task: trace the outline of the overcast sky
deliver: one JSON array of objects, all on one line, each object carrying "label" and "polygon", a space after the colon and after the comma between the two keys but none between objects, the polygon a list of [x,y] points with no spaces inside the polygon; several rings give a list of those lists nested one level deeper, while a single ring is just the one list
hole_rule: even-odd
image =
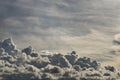
[{"label": "overcast sky", "polygon": [[[80,54],[87,54],[85,55],[91,54],[93,57],[93,54],[99,54],[106,53],[112,47],[113,47],[112,41],[114,38],[114,36],[120,32],[120,0],[0,0],[0,40],[10,37],[12,37],[15,42],[17,45],[17,47],[21,49],[30,45],[32,45],[34,49],[38,51],[47,50],[51,52],[61,52],[65,53],[74,50],[78,52]],[[108,58],[108,53],[101,57],[103,57],[107,56]]]}]

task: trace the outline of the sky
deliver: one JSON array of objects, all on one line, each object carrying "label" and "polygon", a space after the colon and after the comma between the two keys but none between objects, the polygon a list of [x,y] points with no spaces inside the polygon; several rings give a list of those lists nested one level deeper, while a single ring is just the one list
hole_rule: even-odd
[{"label": "sky", "polygon": [[[86,55],[101,59],[109,60],[111,59],[111,55],[109,52],[112,50],[120,49],[118,48],[120,47],[113,44],[113,40],[116,39],[120,42],[119,32],[120,34],[120,4],[120,0],[0,0],[0,40],[2,40],[9,37],[12,37],[18,48],[21,49],[30,45],[33,46],[34,49],[39,52],[43,50],[46,50],[52,52],[57,52],[64,53],[71,52],[73,49],[81,55]],[[116,55],[112,55],[112,57],[114,56]]]}]

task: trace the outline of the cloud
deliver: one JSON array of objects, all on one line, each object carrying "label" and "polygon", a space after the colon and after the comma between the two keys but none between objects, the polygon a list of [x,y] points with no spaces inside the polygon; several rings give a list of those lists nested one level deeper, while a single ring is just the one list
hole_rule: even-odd
[{"label": "cloud", "polygon": [[[119,11],[119,4],[120,2],[118,0],[112,1],[114,0],[104,0],[100,1],[94,0],[90,1],[86,0],[82,1],[83,0],[73,0],[75,1],[69,0],[60,0],[56,1],[52,0],[53,1],[43,0],[34,0],[36,1],[29,0],[23,1],[25,0],[10,0],[12,1],[7,0],[5,1],[1,0],[0,3],[1,10],[0,13],[0,22],[1,20],[0,27],[0,39],[4,39],[7,37],[13,37],[13,38],[17,44],[18,43],[21,50],[23,46],[28,45],[29,47],[30,43],[36,49],[40,51],[45,49],[46,50],[62,52],[68,52],[66,51],[71,50],[82,51],[80,50],[86,51],[85,53],[94,51],[94,53],[98,52],[101,48],[101,50],[105,48],[106,50],[107,45],[111,45],[112,44],[107,42],[113,41],[110,39],[118,32],[119,24],[119,15],[118,17]],[[23,44],[19,42],[24,42],[24,44]],[[98,45],[99,46],[101,47],[99,49]],[[97,38],[101,38],[101,40],[99,39]],[[103,38],[107,37],[106,38],[106,39]],[[82,49],[85,48],[84,50]]]},{"label": "cloud", "polygon": [[[101,1],[95,0],[73,0],[49,0],[33,0],[35,1],[29,0],[1,0],[0,3],[0,40],[2,40],[9,37],[12,37],[18,45],[16,46],[21,50],[25,47],[32,45],[35,50],[39,52],[43,50],[47,50],[51,52],[59,52],[63,53],[63,54],[73,50],[77,51],[80,56],[88,56],[111,65],[119,66],[119,58],[118,60],[119,54],[119,45],[116,45],[112,44],[113,39],[117,44],[120,40],[119,37],[120,21],[119,16],[120,12],[119,7],[120,9],[120,4],[119,6],[120,1],[118,0],[99,0]],[[35,69],[36,71],[36,67],[30,66],[32,65],[26,66],[26,62],[31,63],[29,62],[35,58],[30,55],[26,55],[25,53],[19,54],[22,53],[18,50],[11,50],[13,51],[8,53],[10,54],[5,53],[3,48],[3,52],[0,54],[3,60],[4,59],[8,59],[8,63],[0,62],[1,63],[14,67],[15,67],[15,71],[12,67],[9,72],[12,72],[16,71],[20,72],[25,71],[25,67],[28,67],[28,69]],[[18,63],[17,62],[17,61],[25,64],[21,66],[19,65],[21,64],[15,65],[10,64],[14,62]],[[49,77],[50,77],[49,74],[43,74],[45,75]],[[37,61],[40,65],[42,62]],[[45,62],[49,62],[48,58]],[[8,68],[5,68],[5,70],[9,70]],[[14,54],[16,51],[17,55]],[[16,56],[18,57],[20,58],[16,58]],[[40,59],[38,60],[42,60],[44,59]],[[117,63],[112,63],[115,62]]]},{"label": "cloud", "polygon": [[[113,65],[117,67],[119,70],[119,65],[120,67],[119,63],[120,65],[119,60],[120,54],[119,56],[120,48],[120,44],[119,46],[120,40],[120,34],[118,33],[116,34],[115,34],[113,38],[113,42],[112,46],[110,46],[107,53],[110,55],[106,55],[109,57],[108,60],[104,61],[106,62],[103,61],[103,65]],[[104,56],[105,56],[105,55],[104,54]]]},{"label": "cloud", "polygon": [[[24,49],[19,51],[20,52],[13,52],[15,50],[19,50],[15,48],[13,48],[11,49],[12,46],[14,46],[14,41],[13,43],[12,39],[5,39],[7,40],[3,40],[0,44],[1,45],[0,48],[0,71],[2,72],[0,77],[1,79],[10,80],[17,80],[15,79],[22,80],[27,79],[31,80],[36,79],[36,80],[43,79],[53,79],[57,80],[66,79],[64,80],[73,79],[85,79],[83,78],[89,79],[93,79],[97,77],[99,79],[103,78],[106,79],[112,77],[110,78],[118,79],[119,75],[117,69],[112,66],[107,66],[104,68],[105,66],[101,66],[99,62],[96,61],[91,59],[92,58],[83,57],[79,57],[77,53],[74,51],[70,52],[72,53],[64,54],[59,53],[57,54],[53,54],[55,53],[49,54],[45,54],[35,53],[40,55],[36,56],[32,56],[30,55],[36,52],[31,48],[33,47],[28,47]],[[16,55],[11,54],[11,52],[12,52]],[[111,69],[111,68],[115,69],[114,71],[112,70]],[[108,76],[110,77],[105,77]],[[118,58],[117,60],[119,60]]]},{"label": "cloud", "polygon": [[[0,40],[4,39],[8,37],[12,37],[18,45],[19,48],[22,49],[26,46],[32,45],[39,53],[43,50],[47,50],[51,52],[61,52],[65,53],[69,51],[69,50],[73,50],[77,51],[81,55],[85,55],[93,57],[99,60],[110,60],[111,55],[109,55],[109,49],[114,46],[111,42],[113,41],[113,38],[115,34],[119,33],[119,28],[120,23],[119,14],[120,13],[119,6],[120,1],[118,0],[100,0],[102,1],[95,0],[89,1],[91,0],[83,0],[85,1],[79,0],[73,0],[75,1],[69,0],[56,0],[58,1],[52,0],[51,1],[45,0],[34,0],[36,1],[28,0],[1,0],[0,3]],[[104,54],[104,58],[102,53],[108,53]],[[100,58],[97,57],[99,54]],[[20,43],[25,43],[23,44]]]},{"label": "cloud", "polygon": [[114,37],[113,43],[119,45],[120,43],[120,34],[116,34]]}]

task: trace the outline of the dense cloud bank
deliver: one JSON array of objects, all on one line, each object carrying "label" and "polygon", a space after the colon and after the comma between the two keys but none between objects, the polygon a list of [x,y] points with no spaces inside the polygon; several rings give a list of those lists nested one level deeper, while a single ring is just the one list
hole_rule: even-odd
[{"label": "dense cloud bank", "polygon": [[79,57],[75,51],[73,51],[70,53],[64,55],[59,53],[55,54],[36,53],[30,45],[29,47],[22,49],[24,50],[18,50],[14,44],[14,42],[10,38],[0,42],[0,79],[3,80],[117,80],[120,78],[120,74],[118,70],[115,67],[111,66],[101,66],[101,64],[96,61],[91,59],[87,57]]}]

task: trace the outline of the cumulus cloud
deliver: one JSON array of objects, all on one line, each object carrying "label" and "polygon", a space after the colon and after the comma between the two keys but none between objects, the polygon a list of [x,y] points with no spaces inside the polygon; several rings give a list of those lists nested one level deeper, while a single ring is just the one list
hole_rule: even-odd
[{"label": "cumulus cloud", "polygon": [[35,54],[40,54],[36,56],[31,56],[32,53],[35,53],[35,52],[32,47],[29,46],[29,47],[23,49],[18,51],[20,52],[15,52],[13,53],[17,55],[10,54],[12,53],[10,52],[14,50],[18,50],[17,48],[13,48],[11,47],[15,46],[13,41],[9,38],[5,40],[3,40],[0,44],[3,46],[0,46],[0,71],[2,72],[0,78],[0,79],[9,80],[27,80],[25,79],[34,80],[43,80],[48,79],[63,80],[73,79],[71,80],[76,80],[83,79],[81,80],[88,79],[99,79],[101,80],[106,79],[110,79],[110,80],[114,79],[118,79],[120,76],[119,70],[118,70],[113,66],[103,66],[98,62],[87,57],[79,57],[77,53],[78,52],[72,51],[71,53],[65,54],[64,55],[59,53],[57,54],[50,54],[46,53],[42,54],[41,53],[37,53]]},{"label": "cumulus cloud", "polygon": [[[60,52],[65,53],[69,51],[70,50],[74,50],[80,53],[79,54],[79,55],[83,55],[91,57],[96,59],[100,61],[112,61],[113,57],[117,57],[112,54],[118,54],[119,52],[119,46],[111,43],[112,41],[116,44],[120,43],[119,42],[119,30],[120,19],[119,18],[119,12],[120,14],[119,5],[120,1],[118,0],[100,0],[102,1],[95,0],[89,1],[91,0],[73,0],[75,1],[69,0],[56,0],[58,1],[53,0],[49,1],[50,0],[34,0],[36,1],[28,0],[1,0],[0,3],[0,40],[4,39],[7,37],[13,37],[13,38],[18,45],[21,51],[26,45],[26,47],[31,45],[39,52],[42,50],[47,50],[53,52]],[[2,51],[0,55],[4,55],[6,54],[6,56],[2,56],[2,60],[7,58],[11,63],[13,62],[19,62],[22,60],[24,61],[20,62],[25,64],[27,61],[30,65],[30,60],[33,60],[34,58],[39,56],[36,52],[32,52],[28,55],[17,50],[13,48],[11,52],[7,50],[7,54],[5,51],[4,46],[1,50]],[[7,48],[11,49],[10,43]],[[16,56],[17,56],[21,57],[16,60]],[[49,63],[49,60],[48,59],[45,61]],[[37,61],[40,65],[42,62]],[[70,62],[69,59],[68,61],[64,61],[66,62]],[[18,53],[18,54],[17,55],[13,53]],[[24,41],[24,44],[20,44],[23,43]],[[67,59],[62,58],[65,60]],[[19,55],[20,52],[22,55],[21,54]],[[114,37],[114,41],[113,40]]]}]

